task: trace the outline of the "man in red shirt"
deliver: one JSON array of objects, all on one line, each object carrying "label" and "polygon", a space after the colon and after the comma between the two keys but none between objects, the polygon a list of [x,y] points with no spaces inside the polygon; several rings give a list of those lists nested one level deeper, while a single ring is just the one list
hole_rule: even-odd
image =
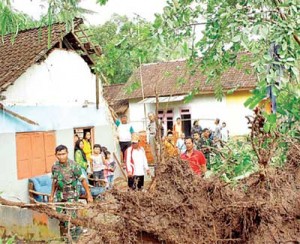
[{"label": "man in red shirt", "polygon": [[206,168],[206,160],[204,154],[200,151],[194,149],[194,145],[193,138],[189,137],[187,137],[186,139],[185,137],[186,152],[182,154],[181,155],[181,159],[184,160],[188,161],[191,168],[194,172],[195,174],[200,175],[205,173],[207,169]]}]

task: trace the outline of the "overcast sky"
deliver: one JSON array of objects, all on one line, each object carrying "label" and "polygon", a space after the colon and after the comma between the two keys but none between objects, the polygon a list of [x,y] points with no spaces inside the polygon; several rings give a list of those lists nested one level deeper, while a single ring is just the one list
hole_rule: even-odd
[{"label": "overcast sky", "polygon": [[[163,8],[166,4],[166,0],[109,0],[105,6],[101,6],[98,4],[96,4],[96,0],[82,0],[80,4],[81,7],[97,12],[97,14],[91,15],[86,16],[88,22],[94,25],[98,24],[102,24],[106,21],[109,20],[112,14],[115,13],[122,15],[126,15],[132,18],[136,13],[149,21],[154,21],[154,13],[162,13]],[[27,14],[31,16],[35,19],[39,19],[40,15],[46,12],[47,8],[44,3],[48,1],[34,0],[11,0],[14,8]]]}]

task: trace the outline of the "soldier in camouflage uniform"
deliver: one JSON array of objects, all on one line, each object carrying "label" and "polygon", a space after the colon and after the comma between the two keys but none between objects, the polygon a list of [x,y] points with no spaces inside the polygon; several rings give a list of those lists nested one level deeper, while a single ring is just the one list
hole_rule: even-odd
[{"label": "soldier in camouflage uniform", "polygon": [[200,139],[200,144],[201,150],[204,155],[206,159],[206,161],[207,169],[210,170],[211,168],[210,157],[211,149],[213,146],[212,140],[211,140],[209,136],[210,136],[210,132],[208,128],[204,128],[206,129],[203,129],[201,140]]},{"label": "soldier in camouflage uniform", "polygon": [[[93,200],[89,188],[88,184],[84,176],[81,171],[81,167],[76,163],[68,158],[68,150],[66,146],[62,145],[55,148],[55,154],[58,160],[54,164],[52,168],[52,180],[53,178],[51,194],[49,198],[49,202],[53,202],[55,192],[57,202],[74,202],[78,201],[79,197],[79,186],[78,184],[80,180],[87,194],[87,201],[92,202]],[[67,230],[67,222],[60,222],[61,235],[65,235]],[[75,211],[67,213],[65,210],[64,213],[70,214],[73,218],[77,216]],[[63,212],[62,208],[57,208],[57,212]]]}]

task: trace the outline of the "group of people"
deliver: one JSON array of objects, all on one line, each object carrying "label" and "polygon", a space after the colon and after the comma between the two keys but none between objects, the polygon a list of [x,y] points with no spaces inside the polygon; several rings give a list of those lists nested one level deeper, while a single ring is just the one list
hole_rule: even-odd
[{"label": "group of people", "polygon": [[83,139],[78,138],[75,142],[74,153],[74,160],[88,176],[92,177],[94,182],[94,186],[101,186],[100,180],[106,181],[106,188],[111,189],[113,185],[114,173],[116,167],[116,163],[113,158],[112,154],[108,151],[106,147],[103,147],[99,144],[94,144],[92,148],[91,138],[91,134],[88,130],[84,135]]},{"label": "group of people", "polygon": [[[172,130],[167,131],[167,135],[163,136],[161,128],[156,127],[162,125],[157,121],[153,112],[148,113],[149,122],[147,126],[147,134],[148,140],[154,160],[157,161],[158,149],[159,145],[157,133],[160,133],[162,137],[162,144],[164,147],[164,154],[167,156],[179,156],[188,162],[196,174],[203,174],[206,170],[211,168],[210,159],[210,155],[212,148],[220,144],[223,139],[223,142],[227,141],[229,134],[224,121],[223,126],[219,126],[220,120],[218,119],[215,120],[215,128],[213,132],[207,128],[202,129],[198,120],[194,122],[191,132],[191,137],[186,137],[182,130],[181,118],[177,118]],[[122,115],[119,119],[115,118],[115,122],[118,130],[118,137],[122,155],[121,157],[127,171],[129,188],[136,189],[142,189],[144,182],[144,175],[150,173],[146,155],[144,148],[139,145],[139,141],[138,134],[135,132],[126,115]]]},{"label": "group of people", "polygon": [[[193,126],[191,130],[191,137],[193,140],[193,145],[194,149],[202,152],[206,160],[207,169],[211,169],[210,155],[212,151],[215,147],[220,147],[224,145],[228,140],[229,136],[229,132],[224,121],[220,127],[220,120],[216,119],[214,123],[215,127],[213,131],[207,128],[202,129],[202,128],[199,124],[199,120],[194,121]],[[175,125],[173,127],[173,131],[169,130],[165,138],[163,138],[165,150],[165,154],[168,156],[175,156],[184,154],[187,150],[186,143],[186,139],[185,133],[182,132],[181,119],[177,118]]]},{"label": "group of people", "polygon": [[[104,147],[102,147],[98,144],[94,144],[92,150],[91,135],[88,131],[84,135],[84,139],[80,139],[76,134],[75,137],[74,160],[70,160],[68,148],[64,145],[56,146],[55,153],[57,160],[52,167],[52,187],[49,202],[53,202],[55,197],[57,202],[76,202],[79,200],[81,192],[81,186],[84,190],[84,192],[87,202],[93,202],[93,197],[89,185],[89,179],[88,175],[93,177],[94,186],[100,186],[100,180],[106,184],[106,189],[111,189],[113,184],[114,173],[116,166],[116,164],[110,152]],[[67,235],[69,227],[67,221],[60,221],[60,231],[62,236]],[[76,216],[76,211],[66,209],[62,206],[59,206],[56,211],[68,214],[75,219]],[[70,229],[72,238],[76,238],[82,230],[77,227],[73,227]]]},{"label": "group of people", "polygon": [[[91,138],[91,133],[87,130],[82,139],[75,134],[74,161],[69,159],[68,154],[68,148],[62,144],[55,148],[55,154],[58,160],[52,167],[52,176],[53,182],[49,202],[53,202],[55,194],[58,202],[71,202],[79,200],[78,185],[80,182],[85,191],[87,201],[92,203],[93,199],[88,185],[89,181],[88,175],[92,176],[95,181],[95,186],[98,186],[99,180],[105,181],[107,190],[112,188],[116,164],[111,154],[106,148],[94,143],[92,147]],[[202,129],[198,121],[194,122],[191,132],[192,136],[186,137],[182,130],[181,121],[178,117],[172,131],[168,131],[166,137],[163,138],[163,143],[165,155],[170,156],[180,156],[182,160],[188,163],[190,167],[196,175],[203,175],[210,167],[210,156],[211,148],[217,145],[220,140],[228,141],[228,131],[226,125],[219,126],[219,118],[215,122],[216,127],[213,132],[206,128]],[[128,188],[135,190],[142,190],[144,185],[144,178],[145,174],[150,175],[150,171],[145,150],[140,144],[139,134],[134,131],[133,127],[128,122],[127,115],[122,115],[120,119],[114,118],[118,133],[118,138],[121,151],[121,159],[125,166],[128,178]],[[147,127],[148,139],[155,162],[156,160],[158,141],[157,131],[162,133],[153,112],[148,114],[149,122]],[[66,223],[62,222],[63,229],[66,229]]]},{"label": "group of people", "polygon": [[140,146],[140,141],[139,134],[135,132],[132,126],[128,123],[128,119],[126,115],[122,115],[119,119],[115,117],[115,123],[117,127],[118,134],[118,138],[121,151],[121,159],[124,165],[127,172],[128,184],[129,189],[138,190],[142,190],[144,185],[144,177],[146,172],[150,176],[150,171],[146,155],[144,148]]}]

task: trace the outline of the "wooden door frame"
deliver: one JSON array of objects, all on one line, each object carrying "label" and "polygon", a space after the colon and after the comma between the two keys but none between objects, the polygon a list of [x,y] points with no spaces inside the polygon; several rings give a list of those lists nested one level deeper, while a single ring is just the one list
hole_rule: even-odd
[{"label": "wooden door frame", "polygon": [[[89,129],[90,129],[91,135],[91,145],[93,146],[95,141],[95,137],[94,139],[95,133],[95,127],[93,126],[87,126],[83,127],[74,127],[73,130],[73,139],[74,137],[76,128],[77,129],[82,129],[83,131]],[[84,139],[83,137],[82,139]]]}]

